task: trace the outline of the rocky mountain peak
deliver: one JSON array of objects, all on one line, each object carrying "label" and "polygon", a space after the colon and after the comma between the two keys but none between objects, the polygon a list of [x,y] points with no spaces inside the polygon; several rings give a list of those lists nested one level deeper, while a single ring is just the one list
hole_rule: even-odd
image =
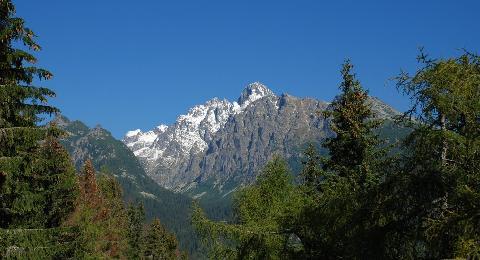
[{"label": "rocky mountain peak", "polygon": [[255,82],[246,86],[244,90],[242,91],[241,95],[237,101],[240,106],[244,107],[250,103],[251,103],[266,96],[275,96],[275,95],[272,90],[271,90],[260,82]]},{"label": "rocky mountain peak", "polygon": [[401,113],[395,109],[378,98],[370,95],[368,101],[371,105],[372,110],[377,118],[385,119],[386,118],[394,118],[400,115],[401,115]]},{"label": "rocky mountain peak", "polygon": [[[231,102],[225,99],[214,98],[202,104],[193,107],[185,114],[178,117],[173,125],[161,125],[148,132],[143,132],[138,129],[127,133],[123,141],[140,161],[148,175],[163,187],[178,191],[186,192],[191,185],[206,183],[210,180],[224,184],[231,181],[242,183],[257,175],[260,166],[266,162],[271,154],[280,154],[288,158],[297,158],[299,154],[296,149],[304,143],[314,140],[319,142],[331,134],[326,120],[317,116],[318,112],[328,109],[328,103],[311,98],[300,98],[287,94],[277,96],[262,83],[254,82],[244,88],[237,102]],[[388,118],[391,114],[395,114],[394,110],[379,100],[371,99],[373,111],[381,117]]]},{"label": "rocky mountain peak", "polygon": [[58,113],[52,121],[52,123],[56,124],[59,127],[63,127],[68,125],[69,123],[70,125],[70,121],[66,116],[59,114]]},{"label": "rocky mountain peak", "polygon": [[[267,102],[277,102],[275,94],[264,85],[258,82],[254,82],[246,86],[242,92],[237,102],[231,102],[225,99],[214,98],[204,103],[190,108],[187,113],[179,116],[173,125],[169,126],[161,125],[151,131],[143,132],[139,129],[127,132],[123,141],[134,153],[143,164],[148,174],[154,176],[159,171],[167,171],[179,167],[188,161],[192,155],[201,153],[206,151],[211,141],[219,130],[223,129],[225,125],[231,117],[244,113],[248,107],[258,103],[265,97],[272,97]],[[170,177],[174,176],[158,176],[157,180],[165,178],[164,180],[160,181],[164,187],[173,188],[169,182]]]},{"label": "rocky mountain peak", "polygon": [[164,124],[160,124],[162,125],[157,126],[154,131],[158,133],[164,133],[166,130],[167,132],[168,126]]}]

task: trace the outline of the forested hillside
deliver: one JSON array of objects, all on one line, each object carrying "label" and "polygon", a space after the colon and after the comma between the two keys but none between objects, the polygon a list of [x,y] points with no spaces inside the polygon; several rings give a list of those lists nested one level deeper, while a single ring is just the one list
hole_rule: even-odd
[{"label": "forested hillside", "polygon": [[149,177],[145,173],[138,161],[133,154],[122,142],[117,140],[106,130],[98,126],[91,129],[80,121],[71,121],[64,116],[58,115],[53,122],[61,129],[66,131],[66,136],[60,140],[71,156],[76,167],[79,171],[83,166],[84,162],[91,158],[94,168],[109,173],[114,176],[121,186],[125,203],[141,203],[145,210],[147,220],[151,220],[158,217],[166,227],[177,235],[181,246],[191,252],[195,252],[197,245],[196,240],[191,227],[189,218],[192,200],[184,195],[175,193],[159,186]]}]

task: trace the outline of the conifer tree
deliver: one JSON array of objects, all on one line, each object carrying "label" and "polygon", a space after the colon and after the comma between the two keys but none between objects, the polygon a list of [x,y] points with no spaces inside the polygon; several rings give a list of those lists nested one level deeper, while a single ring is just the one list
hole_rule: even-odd
[{"label": "conifer tree", "polygon": [[301,175],[303,179],[303,184],[310,192],[314,191],[320,187],[319,182],[322,180],[320,180],[322,172],[321,165],[320,156],[317,150],[313,144],[309,144],[307,148],[304,153],[305,158],[302,162],[303,167],[302,170]]},{"label": "conifer tree", "polygon": [[[10,0],[0,1],[0,108],[0,171],[5,177],[4,184],[0,193],[3,204],[0,210],[1,228],[8,228],[13,220],[27,214],[34,214],[36,205],[33,205],[31,199],[36,196],[29,191],[34,173],[31,172],[33,152],[37,146],[39,141],[45,138],[47,129],[37,127],[37,123],[41,121],[41,115],[59,112],[56,108],[46,104],[48,97],[53,97],[54,93],[46,88],[36,87],[31,85],[34,79],[49,79],[53,75],[46,70],[27,65],[36,63],[36,58],[27,51],[40,51],[40,46],[35,43],[35,35],[29,28],[25,27],[23,19],[15,17],[15,7]],[[27,50],[16,48],[18,44],[25,46]],[[23,226],[23,223],[16,223],[15,226]]]},{"label": "conifer tree", "polygon": [[356,184],[363,185],[370,181],[371,163],[377,154],[376,148],[379,143],[378,138],[373,130],[379,126],[381,122],[375,119],[370,105],[368,101],[368,92],[362,88],[352,71],[353,67],[350,60],[346,60],[342,67],[341,73],[343,81],[340,86],[340,95],[335,98],[331,105],[331,109],[324,114],[331,119],[330,127],[335,132],[335,136],[326,140],[323,146],[329,150],[330,157],[324,164],[324,169],[328,171],[334,171],[341,177],[347,177]]},{"label": "conifer tree", "polygon": [[[336,135],[326,139],[323,145],[329,152],[329,157],[318,159],[309,159],[310,163],[305,163],[303,171],[316,174],[316,194],[306,194],[313,198],[313,203],[306,204],[298,221],[297,225],[300,231],[299,235],[303,243],[305,257],[314,258],[346,258],[367,254],[359,251],[368,252],[372,248],[365,248],[363,238],[371,233],[367,227],[369,207],[367,200],[370,193],[375,190],[380,178],[379,170],[385,151],[378,148],[380,141],[374,130],[382,123],[374,117],[368,97],[367,91],[362,88],[352,71],[353,66],[348,59],[341,68],[342,82],[340,86],[340,92],[324,115],[331,120],[330,127]],[[312,157],[311,147],[307,152],[308,157]],[[321,163],[321,169],[313,171]]]},{"label": "conifer tree", "polygon": [[145,214],[143,204],[137,204],[139,205],[130,204],[127,209],[128,223],[128,229],[127,233],[128,245],[129,247],[127,253],[128,258],[133,259],[139,259],[142,254],[142,245],[143,247],[142,233],[144,228]]},{"label": "conifer tree", "polygon": [[158,218],[155,218],[149,226],[145,233],[144,239],[143,254],[144,257],[150,259],[180,259],[180,252],[178,249],[178,243],[175,236],[171,233],[167,231]]},{"label": "conifer tree", "polygon": [[80,195],[77,201],[75,211],[69,220],[68,225],[79,226],[80,232],[78,240],[78,246],[75,257],[80,258],[92,257],[95,258],[120,258],[125,257],[128,248],[127,239],[127,216],[122,199],[122,191],[120,186],[113,176],[102,173],[100,173],[98,179],[91,160],[87,160],[79,180]]},{"label": "conifer tree", "polygon": [[67,217],[73,212],[76,198],[78,194],[78,189],[76,181],[76,172],[70,157],[67,152],[55,137],[49,135],[43,143],[38,151],[38,157],[35,162],[35,173],[39,176],[37,186],[43,190],[37,192],[43,194],[43,199],[37,203],[44,204],[44,215],[40,214],[36,217],[45,217],[45,227],[57,227],[63,224]]},{"label": "conifer tree", "polygon": [[69,228],[60,227],[60,223],[65,219],[72,207],[72,198],[75,194],[74,177],[70,160],[64,151],[56,143],[55,139],[61,132],[51,127],[38,127],[43,120],[43,116],[58,112],[58,109],[47,104],[48,99],[56,94],[47,88],[33,86],[34,80],[47,80],[53,76],[49,71],[33,66],[37,61],[31,52],[40,50],[40,46],[35,43],[35,34],[25,26],[24,20],[15,16],[15,7],[11,0],[2,0],[0,4],[0,176],[0,242],[0,257],[23,258],[39,258],[68,257],[68,239],[63,235],[69,233]]}]

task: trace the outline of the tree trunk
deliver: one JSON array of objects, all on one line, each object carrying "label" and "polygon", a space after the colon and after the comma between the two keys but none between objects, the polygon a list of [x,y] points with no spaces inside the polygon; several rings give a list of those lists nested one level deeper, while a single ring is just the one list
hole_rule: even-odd
[{"label": "tree trunk", "polygon": [[[442,146],[441,157],[442,165],[445,165],[447,161],[447,141],[445,137],[446,136],[443,136]],[[446,134],[445,133],[446,129],[446,119],[444,114],[441,114],[440,116],[440,120],[442,135]]]}]

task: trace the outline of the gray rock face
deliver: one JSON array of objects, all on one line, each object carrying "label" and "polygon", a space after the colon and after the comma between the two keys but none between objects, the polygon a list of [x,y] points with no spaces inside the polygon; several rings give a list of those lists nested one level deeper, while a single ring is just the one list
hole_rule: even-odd
[{"label": "gray rock face", "polygon": [[249,107],[242,113],[232,116],[226,124],[215,136],[209,144],[208,149],[202,153],[196,154],[184,170],[184,174],[193,173],[197,174],[196,182],[202,182],[213,179],[221,184],[233,179],[238,183],[247,183],[255,179],[260,169],[273,155],[277,154],[287,158],[297,155],[292,148],[313,140],[320,140],[331,133],[326,128],[326,121],[315,114],[327,108],[327,103],[311,99],[301,99],[286,95],[281,96],[265,98]]},{"label": "gray rock face", "polygon": [[[199,191],[198,187],[207,183],[221,193],[227,193],[239,185],[247,184],[254,180],[262,167],[273,155],[278,154],[287,159],[300,156],[301,146],[311,142],[319,142],[332,134],[327,122],[320,113],[328,108],[329,103],[309,98],[299,98],[286,94],[279,96],[260,83],[252,83],[245,88],[237,102],[231,102],[215,98],[203,105],[196,106],[189,110],[188,114],[179,116],[175,124],[168,126],[160,126],[155,130],[144,133],[139,130],[129,131],[123,141],[141,161],[148,175],[162,186],[176,191],[194,193]],[[371,98],[373,109],[378,116],[384,118],[399,114],[395,110],[375,98]],[[224,189],[226,183],[236,183],[234,185]]]}]

